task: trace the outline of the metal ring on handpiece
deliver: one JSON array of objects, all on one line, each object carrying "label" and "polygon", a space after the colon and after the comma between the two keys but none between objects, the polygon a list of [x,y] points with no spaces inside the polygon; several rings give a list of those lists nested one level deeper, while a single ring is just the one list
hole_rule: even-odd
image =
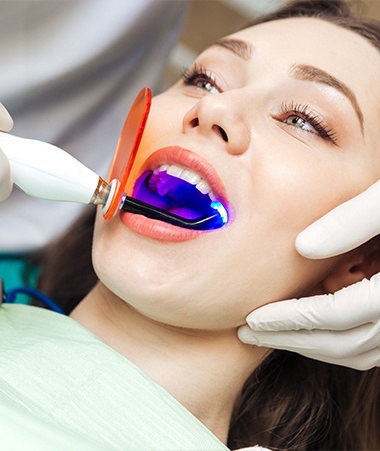
[{"label": "metal ring on handpiece", "polygon": [[109,194],[105,204],[104,205],[102,210],[103,216],[107,216],[110,220],[114,216],[119,209],[122,202],[123,195],[120,199],[119,191],[120,185],[120,181],[115,179],[110,182],[109,187]]}]

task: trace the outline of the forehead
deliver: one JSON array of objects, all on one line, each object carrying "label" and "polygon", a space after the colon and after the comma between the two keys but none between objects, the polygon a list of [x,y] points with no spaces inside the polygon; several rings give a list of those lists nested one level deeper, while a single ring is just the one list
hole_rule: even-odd
[{"label": "forehead", "polygon": [[319,68],[342,80],[355,94],[364,111],[364,116],[375,114],[378,119],[380,112],[380,86],[379,82],[380,64],[380,52],[366,39],[354,32],[320,19],[312,18],[290,18],[264,23],[250,27],[233,34],[228,37],[244,40],[253,46],[250,61],[253,71],[258,63],[262,62],[272,70],[280,69],[285,70],[297,64],[311,65]]},{"label": "forehead", "polygon": [[298,63],[315,64],[325,65],[324,70],[329,66],[342,75],[350,76],[349,72],[355,75],[361,74],[359,78],[363,78],[362,66],[357,67],[359,62],[365,64],[366,69],[372,67],[377,70],[370,71],[377,74],[380,66],[380,52],[365,38],[352,31],[320,19],[312,18],[290,18],[265,23],[250,27],[235,33],[231,36],[252,42],[256,54],[267,51],[274,51],[278,59],[281,53],[281,59],[294,61],[294,57],[303,60]]}]

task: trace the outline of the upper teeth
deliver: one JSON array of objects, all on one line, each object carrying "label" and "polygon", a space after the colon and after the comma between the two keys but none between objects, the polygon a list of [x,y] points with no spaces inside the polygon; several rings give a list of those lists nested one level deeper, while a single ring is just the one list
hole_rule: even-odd
[{"label": "upper teeth", "polygon": [[154,171],[156,173],[166,171],[170,175],[174,177],[179,178],[195,186],[202,194],[208,194],[211,200],[216,201],[215,196],[209,185],[201,176],[194,172],[188,169],[183,168],[179,166],[175,165],[164,164]]}]

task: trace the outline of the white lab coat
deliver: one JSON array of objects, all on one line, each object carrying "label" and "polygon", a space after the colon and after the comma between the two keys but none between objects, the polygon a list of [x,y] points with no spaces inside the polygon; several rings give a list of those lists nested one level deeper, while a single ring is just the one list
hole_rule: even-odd
[{"label": "white lab coat", "polygon": [[[47,141],[63,148],[100,175],[105,176],[129,107],[140,88],[147,86],[157,92],[168,54],[179,37],[188,2],[180,0],[0,0],[0,99],[10,112],[16,122],[12,134]],[[37,249],[65,229],[85,207],[77,204],[55,202],[32,198],[15,189],[10,198],[0,205],[0,252]]]}]

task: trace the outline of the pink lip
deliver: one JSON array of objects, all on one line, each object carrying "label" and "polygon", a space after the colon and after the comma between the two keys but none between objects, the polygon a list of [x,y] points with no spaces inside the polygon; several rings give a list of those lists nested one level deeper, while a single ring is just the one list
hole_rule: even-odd
[{"label": "pink lip", "polygon": [[121,211],[120,216],[121,220],[129,229],[138,234],[157,240],[169,242],[181,242],[194,239],[205,233],[210,233],[180,228],[170,224],[160,221],[147,218],[141,215]]},{"label": "pink lip", "polygon": [[[173,146],[160,149],[153,153],[147,160],[141,169],[141,173],[148,170],[153,170],[164,164],[177,164],[182,167],[186,168],[195,172],[207,181],[217,199],[228,205],[226,191],[219,176],[213,167],[205,160],[197,154],[191,151],[178,146]],[[168,224],[161,221],[149,219],[141,215],[132,214],[122,211],[120,215],[122,222],[129,228],[137,233],[154,239],[166,241],[177,242],[190,240],[209,232],[203,232],[185,229]]]}]

